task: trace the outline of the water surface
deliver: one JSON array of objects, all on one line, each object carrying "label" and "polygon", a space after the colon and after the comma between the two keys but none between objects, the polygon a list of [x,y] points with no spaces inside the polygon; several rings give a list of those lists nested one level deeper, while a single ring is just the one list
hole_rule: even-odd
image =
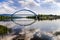
[{"label": "water surface", "polygon": [[54,20],[40,20],[40,21],[32,19],[20,18],[22,19],[13,19],[13,21],[0,21],[0,25],[3,25],[8,27],[9,28],[14,28],[12,29],[16,28],[14,29],[19,28],[25,28],[26,26],[27,29],[32,28],[37,28],[41,30],[42,31],[49,32],[58,31],[56,30],[60,31],[60,19]]}]

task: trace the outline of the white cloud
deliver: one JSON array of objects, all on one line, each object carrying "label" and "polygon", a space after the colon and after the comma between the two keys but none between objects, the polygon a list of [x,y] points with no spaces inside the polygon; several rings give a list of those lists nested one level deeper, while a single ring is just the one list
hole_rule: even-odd
[{"label": "white cloud", "polygon": [[11,3],[15,3],[11,0],[7,2]]},{"label": "white cloud", "polygon": [[35,0],[26,0],[26,2],[33,2]]},{"label": "white cloud", "polygon": [[5,3],[2,5],[5,9],[10,10],[11,10],[11,11],[15,9],[12,9],[12,8],[8,6],[9,5]]},{"label": "white cloud", "polygon": [[[2,11],[0,11],[0,13],[12,13],[14,12],[21,9],[21,8],[24,9],[24,8],[27,8],[32,10],[38,13],[48,13],[49,12],[49,13],[54,13],[55,12],[55,14],[60,13],[59,11],[60,11],[60,3],[56,2],[55,0],[43,0],[43,2],[41,2],[42,0],[35,0],[35,1],[34,0],[8,0],[7,2],[0,3],[0,7],[1,9],[0,10],[2,10]],[[14,2],[16,1],[17,3]],[[38,4],[37,2],[39,2]],[[36,1],[38,1],[36,2]],[[45,5],[43,6],[43,5]],[[49,10],[48,9],[49,9]],[[48,10],[48,11],[47,11]]]},{"label": "white cloud", "polygon": [[8,12],[4,9],[2,8],[1,8],[0,10],[0,14]]},{"label": "white cloud", "polygon": [[55,0],[55,2],[60,3],[60,0]]},{"label": "white cloud", "polygon": [[55,1],[52,3],[56,4],[56,6],[60,7],[60,3]]},{"label": "white cloud", "polygon": [[5,2],[1,3],[0,7],[1,5],[0,9],[0,11],[1,9],[0,14],[3,13],[1,14],[6,13],[13,13],[15,9],[11,7],[10,7],[8,2]]},{"label": "white cloud", "polygon": [[45,2],[53,2],[55,0],[45,0]]},{"label": "white cloud", "polygon": [[35,4],[37,6],[41,6],[38,4],[33,0],[27,0],[25,1],[17,1],[20,3],[25,6],[29,5],[30,4]]}]

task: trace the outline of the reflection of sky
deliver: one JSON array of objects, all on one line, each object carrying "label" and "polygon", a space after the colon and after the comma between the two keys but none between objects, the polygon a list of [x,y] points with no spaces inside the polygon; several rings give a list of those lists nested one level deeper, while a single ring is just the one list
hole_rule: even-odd
[{"label": "reflection of sky", "polygon": [[0,11],[1,9],[0,13],[13,13],[18,10],[26,8],[26,9],[30,9],[35,12],[37,13],[50,14],[59,14],[60,12],[60,1],[58,0],[0,0]]},{"label": "reflection of sky", "polygon": [[60,21],[59,23],[60,20],[55,20],[51,21],[43,21],[37,22],[33,25],[30,27],[40,28],[40,30],[45,31],[60,31]]}]

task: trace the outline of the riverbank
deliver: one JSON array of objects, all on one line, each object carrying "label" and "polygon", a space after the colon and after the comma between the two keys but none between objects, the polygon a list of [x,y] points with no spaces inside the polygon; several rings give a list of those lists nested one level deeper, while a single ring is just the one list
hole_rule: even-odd
[{"label": "riverbank", "polygon": [[2,36],[2,37],[7,34],[11,32],[11,29],[6,27],[7,26],[0,25],[0,36]]},{"label": "riverbank", "polygon": [[25,18],[36,19],[37,16],[37,20],[49,20],[60,19],[60,16],[56,15],[40,15],[40,14],[36,16],[29,16]]},{"label": "riverbank", "polygon": [[60,19],[60,16],[58,15],[43,15],[39,14],[35,16],[31,16],[23,17],[17,17],[5,16],[0,16],[0,21],[6,21],[19,18],[26,18],[33,19],[37,20],[35,19],[40,20],[49,20]]}]

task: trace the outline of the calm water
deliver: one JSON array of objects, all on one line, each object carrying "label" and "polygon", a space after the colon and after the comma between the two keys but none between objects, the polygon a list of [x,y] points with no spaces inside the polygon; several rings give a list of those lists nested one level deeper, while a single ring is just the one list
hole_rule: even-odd
[{"label": "calm water", "polygon": [[42,31],[49,32],[58,31],[56,30],[60,31],[60,19],[54,20],[40,20],[40,21],[32,19],[20,18],[22,19],[13,19],[13,21],[0,21],[0,25],[3,25],[8,27],[9,28],[15,29],[19,28],[23,28],[21,29],[25,28],[29,29],[30,28],[37,28],[41,30]]}]

